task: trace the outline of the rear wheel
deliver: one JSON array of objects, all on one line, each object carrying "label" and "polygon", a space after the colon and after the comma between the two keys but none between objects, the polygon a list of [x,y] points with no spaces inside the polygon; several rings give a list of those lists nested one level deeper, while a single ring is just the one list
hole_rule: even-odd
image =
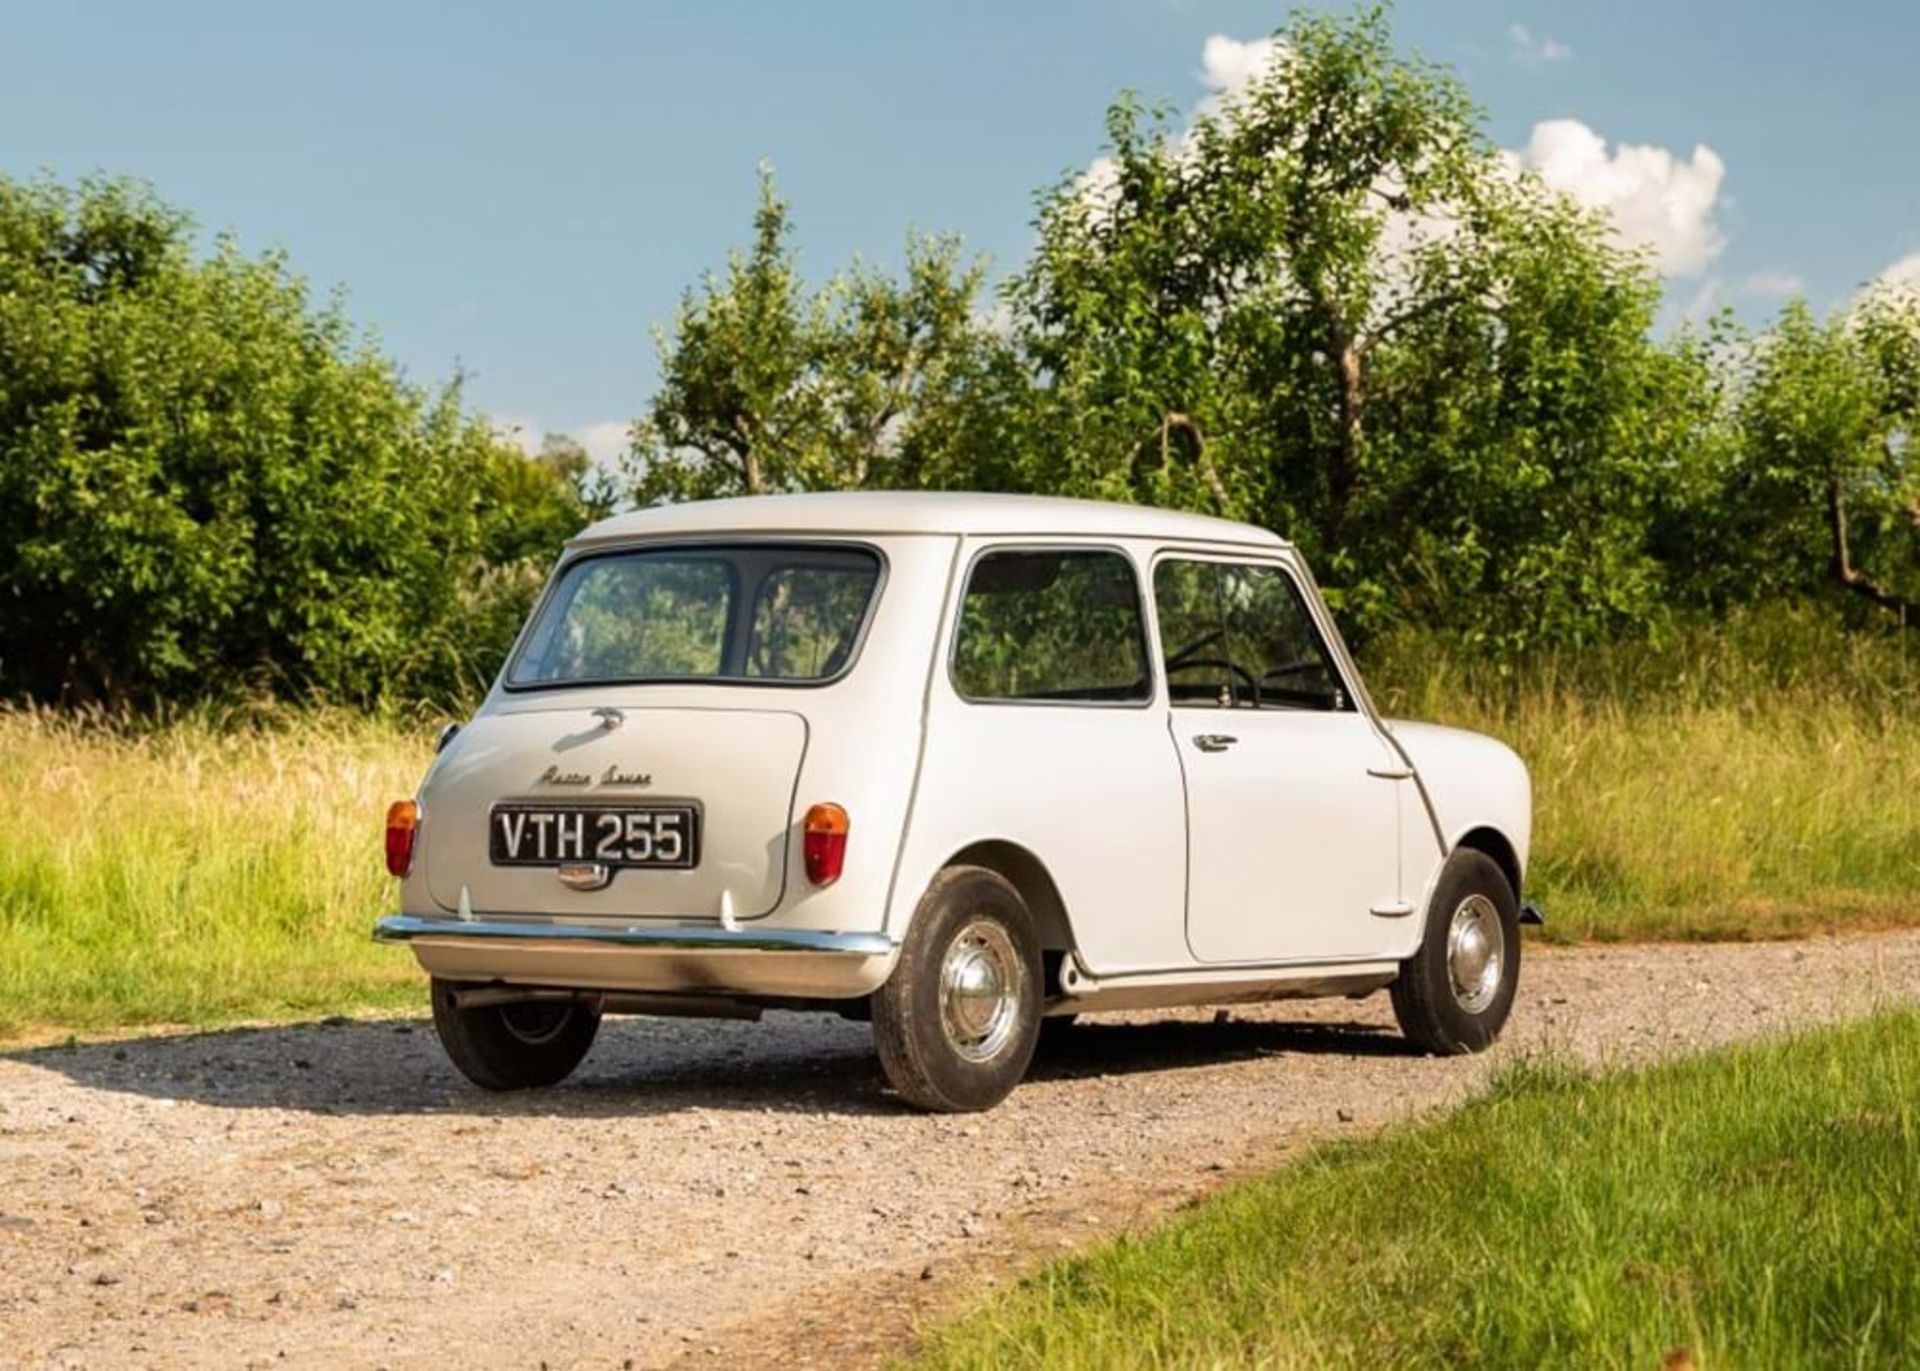
[{"label": "rear wheel", "polygon": [[1029,913],[1017,890],[1001,876],[984,868],[961,866],[941,871],[921,901],[891,977],[872,998],[873,1033],[882,1065],[894,1089],[910,1104],[940,1113],[987,1109],[1002,1100],[1024,1076],[1033,1055],[1040,1024],[1041,954]]},{"label": "rear wheel", "polygon": [[1521,955],[1516,896],[1499,866],[1482,852],[1461,848],[1447,860],[1430,903],[1422,946],[1403,965],[1390,993],[1396,1017],[1407,1038],[1421,1050],[1442,1055],[1476,1052],[1491,1046],[1508,1017],[1516,991]]},{"label": "rear wheel", "polygon": [[588,1052],[598,1031],[600,1014],[584,1002],[539,1000],[461,1008],[457,999],[459,984],[435,978],[432,983],[432,1005],[435,1030],[450,1060],[470,1081],[486,1089],[500,1091],[551,1086],[570,1076]]}]

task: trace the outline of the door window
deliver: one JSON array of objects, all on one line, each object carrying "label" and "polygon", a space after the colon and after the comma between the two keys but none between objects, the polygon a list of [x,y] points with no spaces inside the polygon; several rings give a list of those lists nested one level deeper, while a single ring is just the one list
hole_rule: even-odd
[{"label": "door window", "polygon": [[1343,710],[1352,708],[1293,578],[1275,564],[1165,559],[1154,570],[1154,592],[1172,704],[1195,707]]},{"label": "door window", "polygon": [[1115,551],[1077,550],[1006,550],[986,553],[973,563],[963,599],[952,659],[952,678],[957,692],[969,700],[1068,703],[1135,703],[1152,699],[1139,586],[1130,562]]}]

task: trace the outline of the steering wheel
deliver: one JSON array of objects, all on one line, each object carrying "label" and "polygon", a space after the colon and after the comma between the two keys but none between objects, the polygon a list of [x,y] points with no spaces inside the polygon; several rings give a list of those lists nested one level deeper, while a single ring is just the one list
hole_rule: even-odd
[{"label": "steering wheel", "polygon": [[1260,681],[1248,670],[1226,659],[1189,657],[1182,653],[1182,661],[1168,663],[1166,669],[1170,677],[1175,671],[1206,667],[1222,669],[1240,678],[1246,685],[1252,696],[1252,705],[1257,708],[1260,703]]},{"label": "steering wheel", "polygon": [[1300,659],[1282,664],[1267,671],[1259,678],[1263,682],[1280,679],[1314,670],[1323,669],[1325,664],[1318,658],[1312,659]]},{"label": "steering wheel", "polygon": [[1189,643],[1179,651],[1168,655],[1165,660],[1165,670],[1170,674],[1185,667],[1196,664],[1193,660],[1195,654],[1222,639],[1225,634],[1224,627],[1205,634]]}]

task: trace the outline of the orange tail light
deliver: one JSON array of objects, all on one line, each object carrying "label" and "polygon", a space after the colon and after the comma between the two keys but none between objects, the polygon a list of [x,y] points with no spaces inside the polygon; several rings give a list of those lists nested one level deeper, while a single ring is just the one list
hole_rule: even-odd
[{"label": "orange tail light", "polygon": [[392,875],[403,878],[410,869],[420,821],[420,807],[416,801],[410,799],[393,802],[387,812],[385,846],[387,868]]},{"label": "orange tail light", "polygon": [[803,848],[805,869],[809,881],[816,886],[826,886],[837,880],[843,872],[850,824],[846,810],[837,803],[814,804],[805,814]]}]

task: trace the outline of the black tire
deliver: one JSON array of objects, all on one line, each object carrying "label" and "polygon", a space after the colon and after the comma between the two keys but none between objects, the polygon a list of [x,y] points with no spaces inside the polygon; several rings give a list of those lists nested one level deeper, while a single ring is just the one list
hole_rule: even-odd
[{"label": "black tire", "polygon": [[[1483,852],[1460,848],[1446,861],[1430,901],[1422,944],[1414,956],[1404,962],[1390,992],[1395,1015],[1406,1037],[1416,1048],[1439,1056],[1482,1051],[1494,1042],[1509,1015],[1516,992],[1521,960],[1517,897],[1499,866]],[[1471,921],[1485,942],[1496,927],[1500,938],[1497,970],[1484,968],[1464,989],[1457,987],[1450,951],[1457,917]],[[1464,935],[1461,964],[1470,971],[1476,965],[1469,934]]]},{"label": "black tire", "polygon": [[[906,1103],[934,1112],[971,1112],[989,1108],[1003,1100],[1027,1073],[1039,1033],[1042,977],[1041,951],[1029,912],[1015,888],[999,874],[980,867],[958,866],[941,871],[920,901],[891,977],[872,998],[873,1033],[881,1063],[893,1087]],[[973,984],[993,987],[996,993],[974,997],[942,993],[948,970],[958,973],[990,962],[993,979]],[[969,1036],[980,1018],[987,1020],[977,1039]]]},{"label": "black tire", "polygon": [[436,1032],[449,1059],[471,1082],[488,1090],[502,1091],[553,1086],[571,1074],[588,1053],[598,1031],[600,1016],[597,1010],[584,1002],[533,1002],[460,1008],[455,1001],[459,983],[432,979],[432,1008]]}]

